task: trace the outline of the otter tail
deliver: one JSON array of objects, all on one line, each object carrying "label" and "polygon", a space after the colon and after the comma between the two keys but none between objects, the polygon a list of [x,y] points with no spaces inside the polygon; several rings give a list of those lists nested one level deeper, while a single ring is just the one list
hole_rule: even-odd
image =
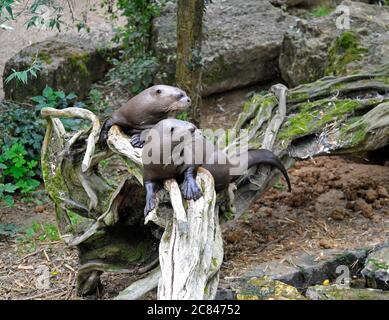
[{"label": "otter tail", "polygon": [[279,169],[285,178],[288,185],[289,193],[291,190],[291,185],[288,174],[286,169],[280,160],[275,154],[270,151],[266,149],[260,149],[258,150],[252,150],[248,152],[248,168],[249,168],[255,165],[262,164],[266,164],[270,165]]},{"label": "otter tail", "polygon": [[108,120],[105,120],[101,129],[99,137],[99,143],[102,149],[105,149],[107,146],[108,133],[113,124],[111,119],[106,119]]}]

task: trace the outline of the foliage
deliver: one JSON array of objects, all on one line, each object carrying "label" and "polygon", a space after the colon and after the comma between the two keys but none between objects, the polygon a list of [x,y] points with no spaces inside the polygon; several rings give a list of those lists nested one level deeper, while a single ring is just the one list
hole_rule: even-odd
[{"label": "foliage", "polygon": [[[14,202],[13,196],[12,195],[15,191],[17,188],[16,186],[10,183],[4,184],[5,183],[0,183],[0,202],[4,202],[7,206],[13,206]],[[1,168],[1,163],[0,166]]]},{"label": "foliage", "polygon": [[3,152],[0,157],[0,170],[2,171],[0,187],[0,201],[4,201],[9,206],[13,206],[13,199],[11,195],[17,190],[24,194],[32,192],[40,185],[39,181],[33,178],[36,174],[36,168],[39,163],[35,160],[29,160],[27,157],[27,152],[22,144],[18,143],[14,143],[11,147],[7,146],[3,147]]},{"label": "foliage", "polygon": [[23,145],[27,152],[30,159],[38,159],[41,145],[44,133],[44,122],[32,108],[22,107],[15,104],[3,101],[0,105],[2,110],[0,114],[0,128],[2,144],[0,148],[9,147],[16,143]]},{"label": "foliage", "polygon": [[56,28],[59,32],[61,29],[61,24],[63,24],[62,17],[63,8],[65,1],[55,0],[35,0],[31,2],[27,2],[19,11],[15,12],[14,7],[19,1],[11,0],[0,0],[0,25],[3,25],[6,21],[14,20],[23,15],[30,17],[25,24],[28,30],[31,27],[36,27],[50,29]]},{"label": "foliage", "polygon": [[357,34],[351,31],[345,31],[334,40],[331,45],[329,50],[328,57],[328,65],[326,71],[326,75],[343,75],[347,73],[347,65],[354,61],[358,61],[362,60],[363,56],[368,52],[368,49],[361,46],[360,41]]},{"label": "foliage", "polygon": [[133,0],[118,0],[117,7],[121,15],[126,18],[126,23],[124,27],[117,28],[113,41],[120,44],[123,47],[121,60],[113,59],[114,68],[109,73],[112,80],[119,80],[123,86],[131,85],[131,91],[136,94],[151,84],[158,67],[157,61],[150,47],[152,20],[154,17],[159,16],[163,7],[167,1]]},{"label": "foliage", "polygon": [[10,237],[11,236],[15,236],[19,229],[15,224],[11,223],[7,223],[5,224],[0,224],[0,237],[2,236],[6,236]]},{"label": "foliage", "polygon": [[93,112],[98,114],[102,116],[107,116],[111,114],[112,113],[112,109],[108,100],[100,90],[96,88],[92,88],[88,94],[88,98],[86,102],[86,107]]},{"label": "foliage", "polygon": [[11,73],[5,80],[5,84],[9,83],[10,81],[15,80],[22,82],[23,84],[27,84],[28,78],[30,75],[30,78],[35,78],[37,77],[37,73],[42,70],[42,65],[40,61],[36,59],[35,60],[30,67],[25,70],[17,71],[13,68]]},{"label": "foliage", "polygon": [[60,237],[58,229],[54,224],[50,223],[41,223],[34,221],[31,226],[25,229],[22,235],[17,239],[18,243],[27,246],[29,249],[29,251],[36,251],[36,246],[38,241],[56,241],[60,240]]},{"label": "foliage", "polygon": [[309,15],[316,17],[323,17],[329,15],[334,9],[330,7],[326,6],[317,6],[319,7],[315,7],[311,12],[310,10]]},{"label": "foliage", "polygon": [[[47,85],[43,91],[41,96],[36,96],[30,99],[36,103],[36,111],[38,112],[42,109],[47,107],[59,109],[63,109],[73,105],[80,108],[84,107],[84,103],[80,102],[74,103],[77,95],[73,93],[66,94],[62,91],[57,91]],[[64,123],[65,128],[73,131],[78,130],[81,128],[83,121],[80,119],[62,119],[63,125]]]},{"label": "foliage", "polygon": [[[45,121],[39,117],[39,113],[42,108],[50,107],[55,108],[64,108],[73,105],[77,96],[73,92],[67,95],[61,91],[56,91],[49,87],[45,87],[41,96],[36,96],[31,99],[37,104],[34,110],[32,107],[25,107],[14,104],[10,102],[0,102],[0,106],[2,109],[0,116],[1,143],[0,148],[1,153],[0,160],[0,202],[4,203],[8,206],[12,206],[14,202],[13,196],[16,192],[21,193],[24,197],[37,189],[40,184],[39,178],[40,174],[38,163],[40,155],[40,150],[45,131]],[[66,129],[75,130],[79,130],[83,124],[82,119],[62,119]],[[82,107],[83,103],[78,103],[77,106]]]},{"label": "foliage", "polygon": [[131,85],[131,92],[135,94],[140,92],[151,84],[154,76],[158,68],[158,66],[156,58],[150,55],[148,56],[144,56],[137,59],[132,57],[127,60],[122,60],[114,59],[112,60],[114,68],[109,71],[109,75],[111,79],[115,79],[120,81],[121,85],[126,86]]},{"label": "foliage", "polygon": [[62,91],[56,91],[52,88],[48,86],[47,85],[43,91],[41,96],[36,96],[30,99],[36,103],[36,110],[39,111],[44,108],[47,107],[56,108],[61,109],[66,108],[70,105],[68,104],[77,97],[74,93],[71,93],[67,95]]}]

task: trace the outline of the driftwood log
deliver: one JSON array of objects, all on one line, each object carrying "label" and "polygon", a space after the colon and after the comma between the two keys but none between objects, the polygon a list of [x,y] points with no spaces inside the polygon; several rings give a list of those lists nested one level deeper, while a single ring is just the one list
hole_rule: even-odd
[{"label": "driftwood log", "polygon": [[[47,119],[47,130],[42,149],[42,170],[46,188],[55,205],[57,221],[61,235],[66,243],[79,249],[80,264],[77,287],[80,294],[93,293],[100,284],[99,279],[102,272],[119,272],[139,276],[138,280],[120,294],[117,299],[137,299],[153,288],[158,287],[158,299],[211,299],[215,297],[223,254],[222,238],[219,223],[229,219],[235,219],[248,209],[254,200],[277,181],[278,173],[265,166],[249,169],[226,192],[216,195],[213,186],[213,179],[206,170],[200,169],[197,179],[204,195],[200,200],[183,202],[176,182],[172,180],[165,181],[165,190],[160,192],[158,208],[149,214],[145,224],[143,212],[145,202],[142,181],[142,167],[140,149],[133,149],[128,138],[116,125],[110,129],[108,143],[110,149],[102,152],[96,144],[100,123],[97,117],[88,110],[73,108],[59,110],[47,108],[42,110],[42,116]],[[284,85],[274,85],[267,95],[255,95],[246,103],[233,128],[219,138],[218,145],[228,149],[237,145],[249,144],[249,148],[267,148],[278,154],[287,168],[296,160],[322,155],[360,153],[378,149],[389,144],[389,64],[374,72],[340,77],[329,77],[289,90]],[[59,118],[80,118],[90,121],[91,126],[78,132],[67,133]],[[236,138],[229,138],[233,130],[246,132]]]}]

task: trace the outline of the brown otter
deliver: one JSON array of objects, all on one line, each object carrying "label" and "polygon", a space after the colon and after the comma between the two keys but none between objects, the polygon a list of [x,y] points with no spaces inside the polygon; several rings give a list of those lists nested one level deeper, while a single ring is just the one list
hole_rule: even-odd
[{"label": "brown otter", "polygon": [[[201,192],[195,180],[197,169],[200,165],[209,171],[214,178],[216,191],[220,191],[228,187],[229,183],[235,180],[239,175],[231,175],[231,170],[234,166],[223,151],[216,149],[214,145],[202,135],[201,131],[191,123],[175,119],[166,119],[159,122],[148,132],[145,145],[142,151],[142,157],[144,173],[144,184],[146,192],[146,204],[144,212],[146,216],[156,205],[156,193],[160,187],[160,183],[165,179],[176,178],[178,182],[183,181],[180,186],[183,197],[189,200],[198,200],[201,196]],[[291,184],[286,170],[281,161],[271,151],[264,149],[250,151],[245,155],[240,156],[247,156],[247,169],[258,164],[267,164],[278,168],[284,176],[288,185],[289,191],[291,191]],[[203,151],[201,155],[195,153],[199,150]]]},{"label": "brown otter", "polygon": [[100,132],[99,140],[101,147],[105,148],[109,130],[114,125],[118,125],[129,134],[132,135],[131,140],[131,144],[135,147],[142,147],[144,142],[140,135],[142,131],[150,128],[161,120],[166,118],[170,112],[184,110],[190,106],[191,100],[183,90],[175,87],[164,85],[155,85],[143,91],[129,100],[127,103],[113,113],[111,117],[105,121]]}]

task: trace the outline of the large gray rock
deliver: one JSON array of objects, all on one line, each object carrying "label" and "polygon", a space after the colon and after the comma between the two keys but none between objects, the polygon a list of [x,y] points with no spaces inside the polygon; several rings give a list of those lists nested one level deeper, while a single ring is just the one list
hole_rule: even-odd
[{"label": "large gray rock", "polygon": [[306,292],[306,297],[311,300],[389,300],[389,292],[379,290],[354,288],[339,287],[335,285],[327,286],[322,286],[318,286],[310,287]]},{"label": "large gray rock", "polygon": [[385,246],[373,252],[368,255],[364,269],[362,271],[362,275],[366,278],[368,287],[379,289],[389,290],[389,246]]},{"label": "large gray rock", "polygon": [[[221,92],[259,82],[269,81],[279,76],[278,59],[283,35],[290,25],[294,24],[295,19],[279,9],[274,7],[266,0],[214,0],[207,7],[204,23],[204,30],[205,36],[202,53],[204,63],[203,74],[203,95],[208,95],[217,92]],[[161,73],[166,73],[167,82],[173,82],[175,70],[176,24],[176,4],[170,4],[161,16],[154,21],[154,47],[164,68]],[[163,78],[159,75],[158,80]]]},{"label": "large gray rock", "polygon": [[[50,86],[57,90],[62,90],[67,93],[74,92],[82,99],[87,95],[93,83],[103,78],[109,67],[108,57],[117,54],[118,48],[113,46],[109,43],[110,35],[94,33],[83,37],[67,35],[53,37],[41,42],[36,43],[23,49],[6,63],[3,75],[3,81],[5,97],[7,99],[18,101],[26,101],[31,97],[41,94],[46,85]],[[19,71],[28,69],[36,58],[42,63],[42,71],[39,72],[37,78],[29,78],[27,84],[23,84],[17,81],[13,80],[6,84],[5,80],[13,69]]]},{"label": "large gray rock", "polygon": [[295,26],[286,33],[283,42],[279,62],[282,78],[292,87],[314,81],[326,75],[341,75],[362,70],[366,71],[371,70],[389,61],[389,7],[385,6],[381,7],[358,2],[344,1],[340,4],[348,6],[350,13],[350,30],[337,29],[336,22],[339,15],[336,11],[327,16],[313,19],[309,21],[301,20],[297,22]]},{"label": "large gray rock", "polygon": [[293,286],[302,291],[313,285],[322,284],[324,280],[333,280],[342,275],[343,271],[337,273],[337,266],[345,266],[349,268],[350,276],[357,274],[362,267],[367,254],[366,250],[350,250],[346,251],[330,249],[310,254],[304,253],[300,255],[288,257],[288,259],[277,260],[263,263],[246,272],[243,277],[247,278],[254,277],[261,277],[265,275],[270,276],[273,280],[278,280]]}]

